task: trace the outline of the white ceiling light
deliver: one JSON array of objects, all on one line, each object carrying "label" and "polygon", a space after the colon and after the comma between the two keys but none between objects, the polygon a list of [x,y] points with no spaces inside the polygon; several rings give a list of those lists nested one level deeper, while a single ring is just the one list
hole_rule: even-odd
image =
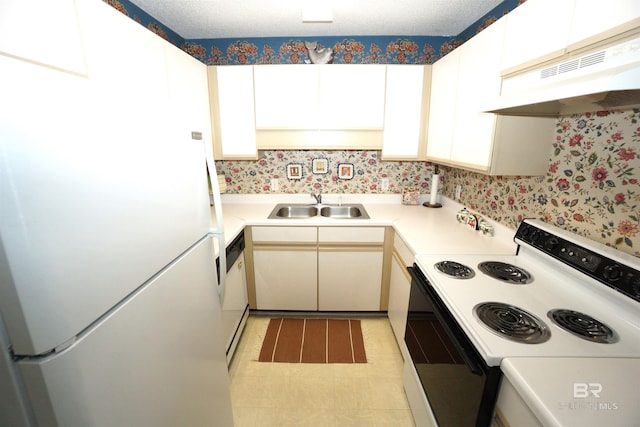
[{"label": "white ceiling light", "polygon": [[302,19],[303,23],[329,23],[333,21],[332,4],[331,0],[304,0],[302,11]]}]

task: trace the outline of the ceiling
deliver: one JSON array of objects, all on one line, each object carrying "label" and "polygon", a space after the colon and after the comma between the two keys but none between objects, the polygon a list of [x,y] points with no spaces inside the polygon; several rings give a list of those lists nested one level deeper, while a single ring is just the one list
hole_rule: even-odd
[{"label": "ceiling", "polygon": [[[222,38],[338,36],[456,36],[496,6],[503,0],[334,0],[332,9],[333,21],[329,23],[302,23],[302,6],[306,0],[129,0],[185,39],[217,39]],[[326,4],[333,0],[319,0]]]}]

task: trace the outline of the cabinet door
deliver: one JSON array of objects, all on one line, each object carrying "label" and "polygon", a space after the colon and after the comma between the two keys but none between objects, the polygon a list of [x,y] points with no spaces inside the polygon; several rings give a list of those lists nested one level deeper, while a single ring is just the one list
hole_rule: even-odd
[{"label": "cabinet door", "polygon": [[385,65],[320,65],[319,72],[319,121],[317,125],[319,129],[333,130],[348,129],[382,129],[384,124],[385,80]]},{"label": "cabinet door", "polygon": [[575,2],[575,7],[569,37],[569,51],[635,28],[640,24],[640,3],[636,0],[611,0],[604,2],[597,0],[580,0]]},{"label": "cabinet door", "polygon": [[355,248],[333,249],[320,247],[318,255],[318,309],[329,311],[379,311],[382,273],[383,255],[382,249],[360,250]]},{"label": "cabinet door", "polygon": [[256,291],[257,309],[266,310],[317,310],[317,249],[313,247],[302,247],[294,249],[280,248],[264,248],[254,247],[253,253]]},{"label": "cabinet door", "polygon": [[514,71],[514,67],[527,66],[558,57],[564,53],[569,37],[569,29],[575,0],[528,0],[527,2],[517,7],[506,16],[506,27],[504,51],[504,57],[502,61],[502,69],[506,72]]},{"label": "cabinet door", "polygon": [[453,140],[454,115],[456,110],[456,102],[460,55],[460,47],[448,54],[433,65],[430,104],[430,112],[427,145],[427,159],[437,161],[443,159],[450,159]]},{"label": "cabinet door", "polygon": [[217,159],[257,159],[254,107],[253,82],[253,66],[219,66],[217,67],[209,67],[208,71],[210,92],[210,99],[214,137],[214,154]]},{"label": "cabinet door", "polygon": [[74,0],[3,0],[0,4],[0,53],[80,74],[86,74],[86,69],[80,33]]},{"label": "cabinet door", "polygon": [[457,97],[455,117],[453,128],[453,141],[451,153],[451,160],[458,163],[482,170],[487,170],[490,164],[493,144],[496,114],[482,112],[482,103],[499,95],[501,81],[499,64],[501,56],[501,48],[503,40],[505,19],[501,19],[474,37],[458,49],[460,53]]},{"label": "cabinet door", "polygon": [[255,99],[255,126],[259,129],[318,129],[318,103],[319,65],[258,65],[254,67]]},{"label": "cabinet door", "polygon": [[383,159],[406,160],[418,160],[424,158],[424,152],[426,140],[425,131],[428,117],[430,80],[426,80],[425,73],[430,76],[431,66],[417,65],[388,65],[386,79],[385,117],[382,154]]},{"label": "cabinet door", "polygon": [[408,311],[409,296],[410,290],[410,278],[405,266],[400,257],[394,254],[391,267],[390,288],[389,294],[388,315],[397,342],[401,350],[404,346],[404,336]]}]

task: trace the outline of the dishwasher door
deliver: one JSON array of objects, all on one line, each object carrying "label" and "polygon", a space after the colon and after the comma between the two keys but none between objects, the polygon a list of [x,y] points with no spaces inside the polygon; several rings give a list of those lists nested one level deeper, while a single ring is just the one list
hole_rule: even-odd
[{"label": "dishwasher door", "polygon": [[234,352],[245,325],[249,312],[244,255],[244,231],[226,248],[227,260],[226,289],[222,303],[222,318],[226,352],[227,354],[227,363],[230,363]]}]

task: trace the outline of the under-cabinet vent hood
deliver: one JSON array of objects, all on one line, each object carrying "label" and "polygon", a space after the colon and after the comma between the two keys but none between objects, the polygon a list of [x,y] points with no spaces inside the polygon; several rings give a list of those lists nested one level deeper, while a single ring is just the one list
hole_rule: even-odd
[{"label": "under-cabinet vent hood", "polygon": [[520,74],[503,78],[501,96],[491,104],[486,111],[506,115],[551,116],[635,106],[640,105],[640,37],[613,46],[568,59]]}]

